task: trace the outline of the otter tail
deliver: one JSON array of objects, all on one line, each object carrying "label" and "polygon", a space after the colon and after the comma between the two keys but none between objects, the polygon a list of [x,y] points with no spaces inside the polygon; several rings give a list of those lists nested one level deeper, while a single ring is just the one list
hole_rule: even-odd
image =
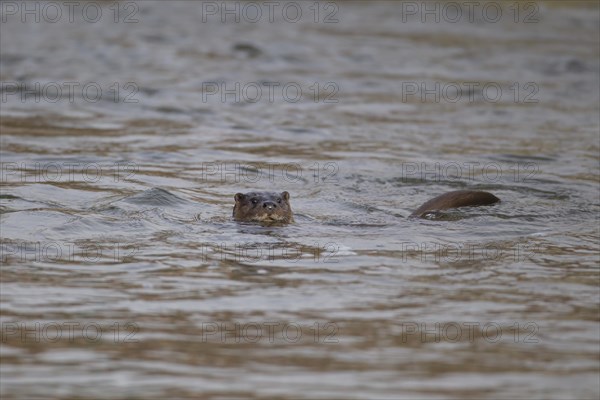
[{"label": "otter tail", "polygon": [[410,217],[422,217],[427,211],[436,211],[462,207],[488,205],[493,204],[501,200],[489,192],[479,191],[463,190],[459,190],[446,193],[429,200],[412,213]]}]

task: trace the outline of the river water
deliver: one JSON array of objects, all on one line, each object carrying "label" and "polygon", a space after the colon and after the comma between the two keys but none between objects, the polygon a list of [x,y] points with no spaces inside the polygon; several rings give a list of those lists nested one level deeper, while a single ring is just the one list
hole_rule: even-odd
[{"label": "river water", "polygon": [[[0,42],[2,191],[1,196],[1,398],[332,398],[595,399],[600,395],[599,260],[599,9],[596,2],[368,2],[228,2],[144,2],[3,2]],[[254,190],[289,191],[296,222],[287,226],[244,225],[231,220],[234,193]],[[424,201],[446,191],[465,188],[489,190],[503,200],[498,205],[449,211],[424,220],[406,217]]]}]

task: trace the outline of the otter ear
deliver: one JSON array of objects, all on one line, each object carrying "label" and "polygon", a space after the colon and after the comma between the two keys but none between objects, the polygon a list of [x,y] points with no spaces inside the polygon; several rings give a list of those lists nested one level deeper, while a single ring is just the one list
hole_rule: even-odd
[{"label": "otter ear", "polygon": [[281,193],[281,196],[287,201],[288,201],[290,196],[288,192],[286,191],[285,191]]},{"label": "otter ear", "polygon": [[241,202],[244,198],[245,197],[244,194],[240,193],[236,193],[238,194],[235,194],[234,198],[236,202]]}]

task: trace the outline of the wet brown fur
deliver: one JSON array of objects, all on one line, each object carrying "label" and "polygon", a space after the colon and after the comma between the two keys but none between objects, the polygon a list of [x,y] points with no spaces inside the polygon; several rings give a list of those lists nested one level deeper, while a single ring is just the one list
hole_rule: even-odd
[{"label": "wet brown fur", "polygon": [[236,221],[249,222],[274,223],[289,223],[294,222],[293,215],[289,201],[289,193],[285,191],[280,193],[272,192],[252,192],[244,194],[238,192],[235,196],[235,204],[233,210],[233,217]]},{"label": "wet brown fur", "polygon": [[489,192],[480,191],[462,190],[457,190],[443,194],[427,201],[411,214],[411,217],[421,217],[426,213],[432,211],[438,211],[453,208],[472,206],[491,205],[501,200]]}]

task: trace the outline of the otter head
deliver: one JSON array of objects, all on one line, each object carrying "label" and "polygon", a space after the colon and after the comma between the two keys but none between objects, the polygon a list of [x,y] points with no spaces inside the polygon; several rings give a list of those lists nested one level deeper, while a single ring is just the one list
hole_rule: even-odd
[{"label": "otter head", "polygon": [[238,192],[235,196],[235,204],[233,210],[233,218],[238,221],[249,222],[274,223],[288,223],[293,222],[293,216],[289,200],[289,193],[285,191],[280,193],[268,192],[252,192],[244,194]]}]

